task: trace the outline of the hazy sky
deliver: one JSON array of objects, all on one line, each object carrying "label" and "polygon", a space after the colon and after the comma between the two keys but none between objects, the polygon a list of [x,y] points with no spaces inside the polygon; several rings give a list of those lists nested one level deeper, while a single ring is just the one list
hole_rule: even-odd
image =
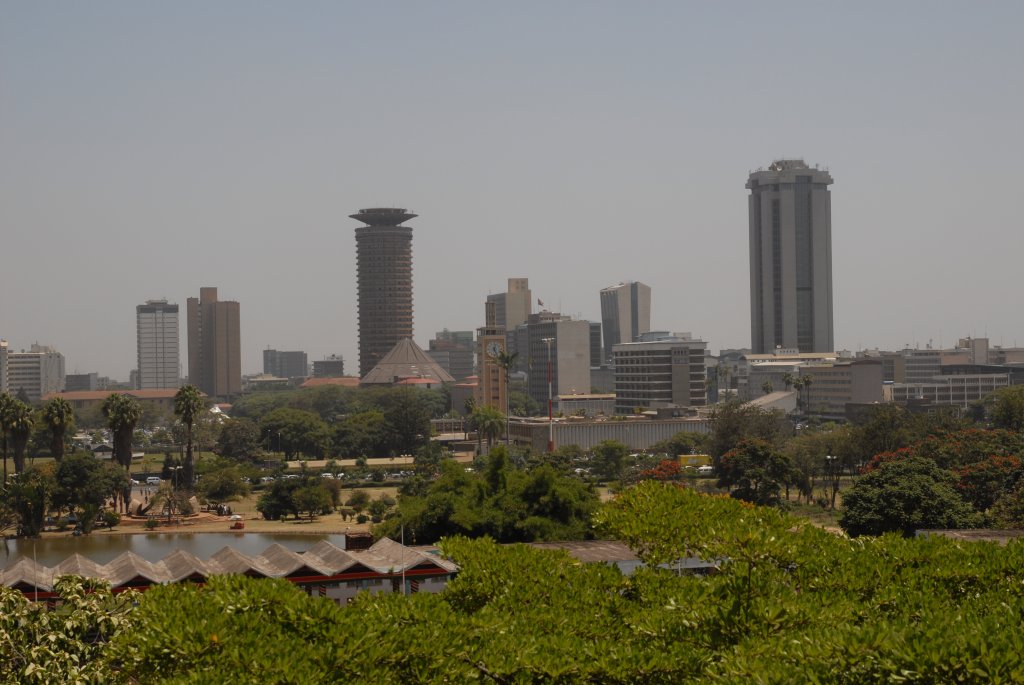
[{"label": "hazy sky", "polygon": [[[423,347],[436,330],[480,327],[486,294],[503,291],[507,276],[524,277],[549,308],[599,321],[599,288],[638,279],[653,287],[652,326],[692,333],[718,348],[750,345],[746,174],[781,157],[802,157],[832,170],[835,344],[844,349],[954,343],[958,336],[987,334],[994,344],[1024,344],[1024,318],[1019,307],[1024,153],[1024,3],[1014,2],[512,2],[0,2],[0,334],[19,350],[38,340],[65,353],[68,373],[95,371],[125,380],[135,364],[135,305],[154,297],[184,304],[206,284],[241,303],[243,372],[261,370],[263,348],[303,349],[314,359],[341,352],[351,373],[357,370],[354,222],[346,216],[363,207],[398,206],[412,210],[416,339]],[[181,360],[187,360],[183,315]]]}]

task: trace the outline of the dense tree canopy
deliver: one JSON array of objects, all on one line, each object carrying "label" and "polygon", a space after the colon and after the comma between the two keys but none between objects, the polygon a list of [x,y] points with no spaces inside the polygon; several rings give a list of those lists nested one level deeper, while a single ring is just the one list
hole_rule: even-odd
[{"label": "dense tree canopy", "polygon": [[764,505],[778,504],[780,497],[781,489],[788,484],[794,483],[796,475],[789,458],[765,440],[750,438],[742,441],[734,448],[722,455],[719,468],[719,487],[727,488],[733,497],[746,501]]},{"label": "dense tree canopy", "polygon": [[214,450],[218,455],[232,459],[253,461],[261,456],[263,451],[261,442],[260,428],[255,422],[247,418],[237,418],[226,421],[220,430]]},{"label": "dense tree canopy", "polygon": [[[1019,629],[1024,600],[1018,569],[1024,567],[1024,546],[968,543],[938,537],[906,539],[897,536],[852,540],[817,529],[774,509],[694,493],[674,485],[649,482],[627,490],[597,516],[601,534],[627,542],[647,564],[626,577],[613,566],[580,563],[565,553],[456,537],[440,545],[461,570],[441,594],[360,594],[352,606],[342,607],[300,591],[286,582],[217,575],[204,585],[169,585],[119,597],[70,581],[62,583],[63,609],[48,615],[19,592],[0,588],[0,676],[8,682],[256,682],[323,683],[368,682],[754,683],[1019,682],[1024,671],[1024,636]],[[680,558],[715,560],[718,572],[701,578],[678,573]]]},{"label": "dense tree canopy", "polygon": [[890,531],[912,536],[916,530],[928,529],[969,528],[980,524],[980,519],[956,492],[956,479],[950,472],[940,468],[932,460],[920,457],[912,457],[882,464],[879,468],[861,477],[844,496],[844,511],[839,523],[850,536],[879,535]]},{"label": "dense tree canopy", "polygon": [[754,405],[733,400],[729,400],[714,407],[711,413],[712,429],[705,446],[717,465],[719,459],[745,439],[756,438],[777,446],[789,431],[789,424],[780,412],[764,410]]},{"label": "dense tree canopy", "polygon": [[397,512],[378,529],[379,534],[397,538],[403,525],[407,540],[412,539],[419,543],[429,543],[450,535],[488,536],[499,541],[568,540],[590,538],[589,517],[598,504],[595,492],[579,480],[561,475],[549,466],[541,466],[527,472],[511,467],[505,447],[499,444],[490,453],[483,473],[468,472],[454,461],[442,461],[440,476],[421,494],[404,495],[400,498]]}]

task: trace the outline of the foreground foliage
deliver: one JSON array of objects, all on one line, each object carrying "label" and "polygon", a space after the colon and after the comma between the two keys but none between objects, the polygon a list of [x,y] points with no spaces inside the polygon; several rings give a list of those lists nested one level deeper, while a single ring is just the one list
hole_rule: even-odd
[{"label": "foreground foliage", "polygon": [[497,446],[487,457],[484,473],[469,472],[452,460],[443,461],[439,478],[413,492],[415,484],[404,490],[396,513],[375,530],[375,534],[399,540],[404,526],[405,539],[421,544],[434,542],[444,537],[458,535],[477,537],[487,536],[500,542],[520,542],[585,539],[592,536],[589,520],[598,503],[597,492],[577,478],[560,474],[551,465],[541,465],[528,472],[511,467],[505,446]]},{"label": "foreground foliage", "polygon": [[[1024,635],[1019,629],[1024,603],[1024,547],[893,536],[848,539],[811,527],[781,512],[723,497],[703,496],[671,484],[646,482],[625,492],[597,515],[602,533],[632,545],[649,565],[626,577],[610,566],[579,563],[563,553],[462,538],[447,539],[441,547],[462,569],[441,595],[362,595],[346,609],[305,595],[285,582],[221,576],[204,587],[174,585],[149,590],[132,616],[132,630],[121,630],[101,656],[109,680],[149,683],[544,682],[577,683],[746,683],[1019,682],[1024,679]],[[683,555],[718,561],[720,573],[706,577],[678,575],[674,563]]]}]

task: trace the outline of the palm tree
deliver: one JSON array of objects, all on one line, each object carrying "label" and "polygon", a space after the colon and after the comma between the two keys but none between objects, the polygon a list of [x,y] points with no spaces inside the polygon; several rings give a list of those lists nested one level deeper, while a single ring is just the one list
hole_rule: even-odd
[{"label": "palm tree", "polygon": [[104,401],[101,407],[102,412],[112,433],[113,455],[114,461],[129,470],[132,457],[132,440],[136,425],[141,417],[141,408],[137,400],[129,395],[118,393],[112,393]]},{"label": "palm tree", "polygon": [[501,431],[505,426],[506,417],[498,410],[493,407],[484,405],[475,409],[473,415],[473,421],[479,436],[486,437],[488,444],[488,451],[492,447],[495,439],[501,435]]},{"label": "palm tree", "polygon": [[7,429],[10,436],[13,449],[14,464],[16,473],[21,473],[25,467],[25,451],[30,437],[33,424],[33,412],[31,406],[14,398],[7,412]]},{"label": "palm tree", "polygon": [[194,479],[193,434],[195,423],[204,408],[203,399],[198,389],[192,385],[184,385],[176,394],[174,400],[174,413],[186,428],[186,452],[184,482],[187,488],[191,490]]},{"label": "palm tree", "polygon": [[63,459],[65,449],[65,438],[68,428],[72,424],[74,417],[73,409],[68,401],[60,397],[54,397],[45,403],[42,409],[42,418],[51,432],[51,454],[58,463]]},{"label": "palm tree", "polygon": [[782,378],[786,391],[787,391],[793,386],[795,378],[792,373],[786,372],[788,373],[784,373]]},{"label": "palm tree", "polygon": [[809,397],[809,391],[810,387],[813,383],[813,375],[807,374],[803,379],[803,388],[806,392],[806,395],[804,403],[805,407],[805,412],[810,414]]},{"label": "palm tree", "polygon": [[504,371],[505,389],[505,426],[506,444],[510,444],[509,423],[509,418],[510,373],[518,356],[518,353],[510,353],[502,349],[497,355],[492,356],[493,361]]},{"label": "palm tree", "polygon": [[10,432],[9,419],[14,400],[8,393],[0,393],[0,443],[2,443],[3,471],[3,483],[7,483],[7,470],[8,440]]},{"label": "palm tree", "polygon": [[800,377],[794,377],[792,381],[792,387],[796,390],[798,394],[797,399],[798,408],[803,412],[802,395],[802,390],[804,386],[804,379]]}]

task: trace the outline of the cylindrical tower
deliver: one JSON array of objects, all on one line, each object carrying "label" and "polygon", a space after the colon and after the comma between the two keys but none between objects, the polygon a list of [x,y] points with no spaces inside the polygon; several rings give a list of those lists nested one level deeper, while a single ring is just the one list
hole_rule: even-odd
[{"label": "cylindrical tower", "polygon": [[356,229],[357,257],[357,285],[359,340],[359,376],[364,377],[402,338],[413,338],[412,255],[412,228],[399,225],[417,216],[399,208],[370,208],[349,216],[368,225]]}]

